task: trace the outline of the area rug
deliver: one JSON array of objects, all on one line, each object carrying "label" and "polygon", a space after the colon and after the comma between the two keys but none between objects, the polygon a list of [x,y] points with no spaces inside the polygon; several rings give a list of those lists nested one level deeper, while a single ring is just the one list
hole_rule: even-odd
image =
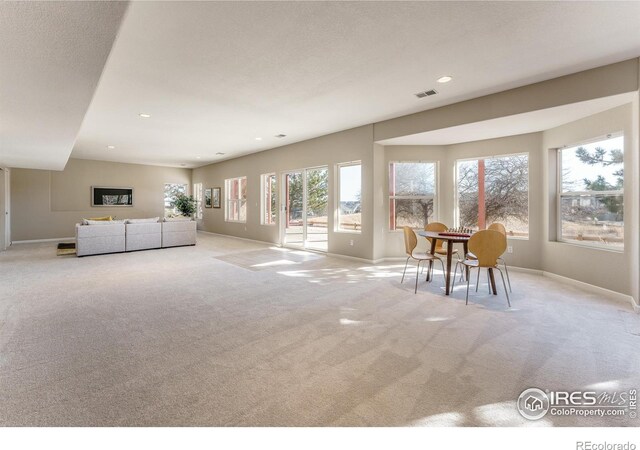
[{"label": "area rug", "polygon": [[59,243],[57,247],[57,256],[75,255],[76,254],[75,243]]}]

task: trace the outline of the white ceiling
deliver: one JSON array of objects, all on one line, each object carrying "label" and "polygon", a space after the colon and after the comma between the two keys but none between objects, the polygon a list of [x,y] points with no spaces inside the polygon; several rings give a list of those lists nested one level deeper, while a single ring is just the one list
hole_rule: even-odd
[{"label": "white ceiling", "polygon": [[536,111],[477,122],[379,141],[377,143],[384,145],[446,145],[483,140],[542,131],[546,130],[632,102],[636,93],[628,93],[555,107]]},{"label": "white ceiling", "polygon": [[[73,148],[72,157],[103,160],[192,167],[456,102],[634,57],[640,56],[640,2],[150,2],[131,3]],[[412,94],[431,88],[437,88],[439,95],[419,100]],[[453,75],[454,81],[440,86],[434,81],[442,75]],[[60,147],[58,162],[66,161],[69,152]],[[77,4],[56,3],[61,8],[72,10]],[[278,132],[288,135],[283,140],[272,137]],[[153,115],[148,119],[139,118],[139,112]]]},{"label": "white ceiling", "polygon": [[67,3],[31,2],[0,2],[0,167],[24,167],[62,170],[68,159],[122,20],[128,4],[116,2],[71,2]]}]

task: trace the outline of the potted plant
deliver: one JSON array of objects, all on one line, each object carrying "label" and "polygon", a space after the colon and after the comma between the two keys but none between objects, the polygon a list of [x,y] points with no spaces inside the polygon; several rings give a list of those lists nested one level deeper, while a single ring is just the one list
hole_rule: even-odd
[{"label": "potted plant", "polygon": [[172,204],[179,213],[184,216],[191,217],[195,214],[196,210],[196,202],[193,196],[188,196],[182,193],[177,193],[172,201]]}]

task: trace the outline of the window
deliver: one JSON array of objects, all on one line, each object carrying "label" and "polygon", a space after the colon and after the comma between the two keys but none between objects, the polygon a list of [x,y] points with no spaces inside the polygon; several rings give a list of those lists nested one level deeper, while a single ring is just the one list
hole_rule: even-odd
[{"label": "window", "polygon": [[226,199],[225,220],[229,222],[246,222],[246,213],[247,209],[246,200],[246,193],[247,177],[239,177],[225,180]]},{"label": "window", "polygon": [[434,220],[436,201],[436,163],[430,162],[390,162],[389,167],[389,226],[391,231],[407,226],[414,228],[423,228],[428,223]]},{"label": "window", "polygon": [[170,217],[179,213],[176,210],[173,202],[177,194],[187,194],[187,184],[180,184],[166,183],[164,189],[164,213],[165,217]]},{"label": "window", "polygon": [[508,236],[528,237],[529,231],[528,203],[529,195],[528,189],[529,175],[528,154],[518,154],[496,157],[457,161],[457,225],[473,229],[484,229],[489,225],[495,222],[499,222],[506,226]]},{"label": "window", "polygon": [[619,133],[582,144],[558,150],[559,206],[559,240],[569,242],[622,250],[624,246],[624,209],[623,205],[624,195],[623,191],[624,175],[624,136]]},{"label": "window", "polygon": [[276,174],[263,174],[261,177],[261,186],[262,191],[261,222],[264,225],[274,225],[276,222],[277,200],[277,191]]},{"label": "window", "polygon": [[338,165],[338,182],[339,186],[338,211],[338,231],[345,231],[360,232],[361,228],[361,162],[350,163]]},{"label": "window", "polygon": [[196,211],[195,218],[199,220],[203,218],[203,187],[202,183],[194,183],[194,199],[196,203]]}]

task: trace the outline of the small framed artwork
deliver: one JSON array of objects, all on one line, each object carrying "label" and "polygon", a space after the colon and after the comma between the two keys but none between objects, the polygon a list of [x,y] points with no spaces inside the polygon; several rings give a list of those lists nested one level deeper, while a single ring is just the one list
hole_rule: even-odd
[{"label": "small framed artwork", "polygon": [[205,204],[205,208],[212,208],[212,188],[208,188],[206,189],[205,190],[204,196]]},{"label": "small framed artwork", "polygon": [[215,208],[220,208],[221,206],[221,187],[217,187],[212,189],[212,207]]}]

